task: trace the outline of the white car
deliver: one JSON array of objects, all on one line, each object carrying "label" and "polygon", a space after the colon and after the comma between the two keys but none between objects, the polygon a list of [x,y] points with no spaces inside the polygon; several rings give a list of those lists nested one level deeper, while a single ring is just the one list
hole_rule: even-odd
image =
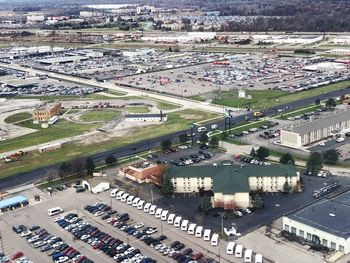
[{"label": "white car", "polygon": [[346,139],[342,137],[340,137],[336,139],[336,143],[337,141],[339,143],[344,141]]},{"label": "white car", "polygon": [[154,233],[157,232],[157,228],[153,228],[152,230],[152,228],[148,230],[147,229],[146,234],[148,234],[149,235]]},{"label": "white car", "polygon": [[138,229],[144,226],[144,223],[142,222],[137,223],[134,227],[134,228]]},{"label": "white car", "polygon": [[242,209],[245,213],[250,214],[251,214],[251,210],[247,208],[243,208],[245,209]]},{"label": "white car", "polygon": [[101,211],[98,211],[93,214],[93,215],[97,217],[102,215],[105,213]]},{"label": "white car", "polygon": [[53,262],[57,263],[62,263],[67,261],[70,259],[66,256],[63,256],[58,259]]},{"label": "white car", "polygon": [[31,234],[32,232],[28,230],[24,231],[20,234],[21,237],[25,237]]},{"label": "white car", "polygon": [[243,215],[243,213],[241,211],[235,210],[234,213],[236,216],[242,217]]},{"label": "white car", "polygon": [[54,218],[54,220],[52,221],[56,222],[65,218],[61,216],[58,217]]}]

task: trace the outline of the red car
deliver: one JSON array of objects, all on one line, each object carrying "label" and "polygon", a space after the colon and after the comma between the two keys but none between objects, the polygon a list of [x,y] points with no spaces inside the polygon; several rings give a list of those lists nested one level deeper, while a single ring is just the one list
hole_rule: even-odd
[{"label": "red car", "polygon": [[202,258],[203,257],[203,253],[200,252],[198,253],[193,256],[192,255],[192,260],[198,260]]},{"label": "red car", "polygon": [[88,258],[85,256],[83,256],[79,258],[74,262],[78,263]]},{"label": "red car", "polygon": [[11,260],[14,260],[19,258],[23,256],[24,255],[23,252],[19,251],[18,251],[13,255],[11,256]]}]

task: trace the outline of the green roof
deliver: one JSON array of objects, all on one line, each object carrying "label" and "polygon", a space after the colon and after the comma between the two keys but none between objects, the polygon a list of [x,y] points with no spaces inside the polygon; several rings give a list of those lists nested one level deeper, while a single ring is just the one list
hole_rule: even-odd
[{"label": "green roof", "polygon": [[249,192],[250,190],[248,181],[250,177],[269,177],[292,176],[296,176],[296,171],[294,166],[282,165],[261,166],[253,165],[229,165],[225,166],[217,166],[219,167],[211,166],[170,166],[166,174],[171,178],[179,177],[179,178],[202,177],[209,177],[213,178],[213,192],[220,192],[226,194],[231,194],[239,192]]}]

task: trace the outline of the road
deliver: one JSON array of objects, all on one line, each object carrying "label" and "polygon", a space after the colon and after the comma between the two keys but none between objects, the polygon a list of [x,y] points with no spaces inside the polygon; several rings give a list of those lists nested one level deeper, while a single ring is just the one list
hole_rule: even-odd
[{"label": "road", "polygon": [[[90,157],[97,161],[103,160],[110,155],[114,155],[118,158],[135,155],[141,152],[147,151],[156,147],[159,147],[161,141],[168,139],[173,139],[178,138],[179,135],[185,132],[190,132],[190,128],[186,130],[177,132],[163,136],[143,141],[136,142],[128,146],[119,147],[105,152],[95,154]],[[46,172],[52,169],[58,169],[58,165],[51,165],[46,167],[23,173],[10,177],[5,178],[0,180],[0,190],[4,190],[26,184],[32,183],[46,176]],[[327,93],[320,95],[292,102],[275,107],[266,109],[264,112],[267,116],[273,116],[277,114],[279,109],[288,109],[290,110],[300,108],[314,103],[316,99],[325,100],[334,97],[339,97],[342,95],[350,93],[350,87],[344,89]],[[198,102],[192,101],[185,99],[150,93],[149,96],[151,98],[164,100],[170,102],[178,101],[181,100],[181,103],[186,104],[186,107],[193,108],[199,107],[199,109],[208,111],[212,110],[215,112],[219,108],[222,113],[222,106],[208,105]],[[236,116],[230,118],[230,123],[239,124],[244,123],[247,117],[254,119],[252,111]],[[141,91],[127,90],[123,88],[120,88],[114,85],[115,90],[140,95]],[[219,129],[224,129],[225,121],[224,120],[204,125],[209,128],[211,124],[218,124]],[[89,85],[107,85],[106,87],[110,88],[113,84],[108,84],[85,80],[89,82],[95,83]],[[24,68],[11,65],[10,67],[19,69],[20,71]],[[73,78],[77,82],[86,81],[79,78]],[[9,65],[0,63],[0,66],[9,67]],[[65,78],[69,79],[71,78],[62,74]]]}]

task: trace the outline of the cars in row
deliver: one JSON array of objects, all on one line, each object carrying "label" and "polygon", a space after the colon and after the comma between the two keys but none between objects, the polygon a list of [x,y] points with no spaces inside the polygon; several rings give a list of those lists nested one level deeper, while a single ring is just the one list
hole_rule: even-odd
[{"label": "cars in row", "polygon": [[337,181],[333,181],[322,187],[313,191],[313,197],[318,198],[323,196],[336,190],[341,187],[341,183],[340,182],[336,180]]},{"label": "cars in row", "polygon": [[260,161],[250,157],[245,156],[241,156],[240,159],[241,162],[257,165],[261,165],[270,166],[271,164],[270,162],[266,161]]},{"label": "cars in row", "polygon": [[180,157],[179,160],[170,160],[169,163],[178,166],[182,166],[189,165],[195,163],[199,163],[204,160],[207,160],[213,157],[214,155],[214,154],[208,151],[207,152],[202,150],[201,149],[198,153],[194,153],[187,156]]}]

